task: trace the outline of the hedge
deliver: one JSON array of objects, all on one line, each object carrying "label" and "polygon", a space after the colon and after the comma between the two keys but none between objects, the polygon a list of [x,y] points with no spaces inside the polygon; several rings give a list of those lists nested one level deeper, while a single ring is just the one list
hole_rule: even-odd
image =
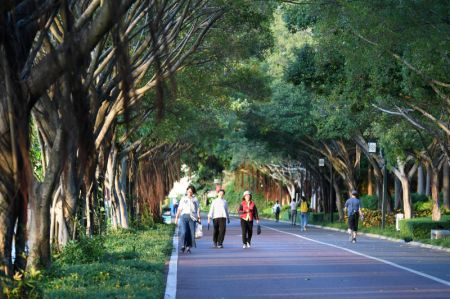
[{"label": "hedge", "polygon": [[430,217],[417,218],[405,220],[400,220],[400,233],[402,238],[415,240],[422,239],[430,239],[430,233],[432,229],[450,229],[450,216],[442,216],[441,221],[432,221]]}]

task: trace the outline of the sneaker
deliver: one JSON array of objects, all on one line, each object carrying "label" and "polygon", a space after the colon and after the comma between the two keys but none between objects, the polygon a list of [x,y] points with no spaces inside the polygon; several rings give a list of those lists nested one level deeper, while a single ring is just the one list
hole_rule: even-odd
[{"label": "sneaker", "polygon": [[185,252],[185,247],[183,247],[185,246],[181,247],[180,251],[183,253]]},{"label": "sneaker", "polygon": [[356,243],[356,238],[353,238],[352,241],[352,243]]},{"label": "sneaker", "polygon": [[247,245],[245,244],[243,244],[243,249],[247,248]]},{"label": "sneaker", "polygon": [[218,245],[219,250],[220,249],[223,248],[223,245]]},{"label": "sneaker", "polygon": [[191,252],[190,247],[186,247],[186,252],[190,254]]},{"label": "sneaker", "polygon": [[247,242],[247,248],[250,248],[251,247],[249,242]]},{"label": "sneaker", "polygon": [[214,243],[213,246],[215,248],[217,248],[218,247],[217,243]]}]

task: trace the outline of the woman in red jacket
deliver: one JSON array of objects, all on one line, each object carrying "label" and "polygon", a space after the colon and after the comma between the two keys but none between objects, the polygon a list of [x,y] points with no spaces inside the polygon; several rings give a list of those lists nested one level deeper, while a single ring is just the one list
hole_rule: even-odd
[{"label": "woman in red jacket", "polygon": [[259,223],[259,218],[257,209],[255,204],[252,200],[252,195],[250,191],[245,191],[243,195],[242,202],[240,205],[238,212],[240,216],[241,227],[242,233],[243,248],[251,248],[251,242],[253,225],[253,221],[255,218],[258,225]]}]

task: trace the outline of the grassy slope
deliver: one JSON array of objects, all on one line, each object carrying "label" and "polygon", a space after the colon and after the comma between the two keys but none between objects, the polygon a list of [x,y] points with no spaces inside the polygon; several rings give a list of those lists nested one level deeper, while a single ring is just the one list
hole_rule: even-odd
[{"label": "grassy slope", "polygon": [[82,263],[72,262],[71,264],[55,262],[43,285],[44,298],[149,298],[162,298],[164,293],[166,262],[172,250],[172,238],[175,226],[163,225],[156,225],[154,229],[123,231],[108,235],[105,239],[104,244],[106,252],[97,262],[89,263]]}]

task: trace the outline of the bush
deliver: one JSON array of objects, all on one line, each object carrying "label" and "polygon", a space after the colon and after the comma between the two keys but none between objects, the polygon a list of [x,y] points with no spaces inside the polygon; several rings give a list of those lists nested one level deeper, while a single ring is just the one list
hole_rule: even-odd
[{"label": "bush", "polygon": [[429,201],[429,197],[423,194],[416,193],[412,193],[411,196],[412,203],[414,204],[418,202],[425,202]]},{"label": "bush", "polygon": [[105,249],[104,244],[104,238],[100,236],[97,236],[92,238],[84,237],[77,241],[69,241],[63,249],[60,254],[56,256],[56,262],[63,264],[71,264],[80,263],[82,264],[87,263],[91,263],[100,260],[102,257]]},{"label": "bush", "polygon": [[42,292],[39,286],[40,281],[42,278],[41,272],[33,269],[29,271],[24,272],[22,271],[18,272],[11,278],[3,276],[0,278],[1,282],[1,286],[3,297],[0,294],[0,298],[4,298],[3,295],[7,298],[11,299],[20,298],[42,298]]},{"label": "bush", "polygon": [[378,208],[378,199],[376,196],[372,195],[365,195],[360,197],[361,202],[361,206],[367,209],[373,210],[377,210]]},{"label": "bush", "polygon": [[430,239],[430,231],[433,229],[450,229],[450,216],[445,216],[439,221],[432,221],[430,217],[419,218],[403,220],[400,221],[400,231],[402,238],[409,239],[417,240],[422,239]]}]

